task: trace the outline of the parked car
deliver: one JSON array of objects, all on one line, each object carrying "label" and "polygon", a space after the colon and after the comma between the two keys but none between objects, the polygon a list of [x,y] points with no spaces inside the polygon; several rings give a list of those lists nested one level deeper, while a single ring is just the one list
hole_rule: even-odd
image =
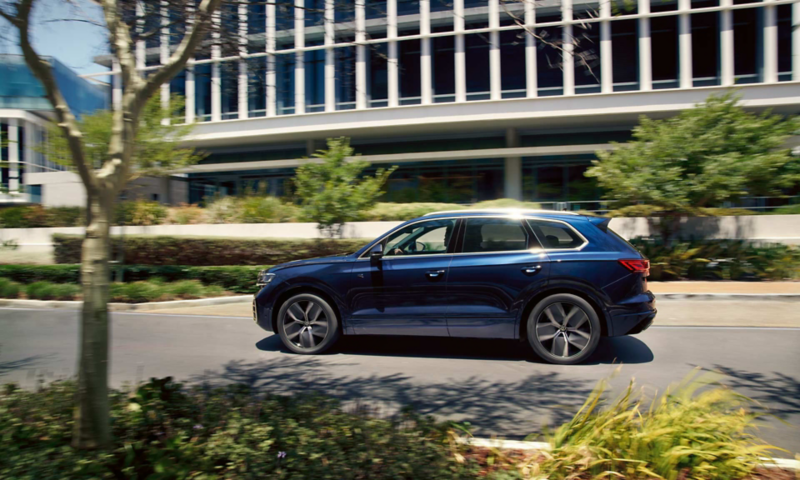
[{"label": "parked car", "polygon": [[254,321],[265,330],[278,333],[288,350],[303,354],[318,354],[330,348],[341,335],[394,335],[518,339],[527,342],[541,358],[551,363],[572,364],[586,360],[596,348],[601,337],[637,334],[650,326],[656,314],[654,295],[647,288],[649,261],[608,227],[609,219],[550,211],[510,210],[436,212],[404,223],[355,252],[337,256],[288,262],[260,273],[258,280],[260,288],[253,301]]}]

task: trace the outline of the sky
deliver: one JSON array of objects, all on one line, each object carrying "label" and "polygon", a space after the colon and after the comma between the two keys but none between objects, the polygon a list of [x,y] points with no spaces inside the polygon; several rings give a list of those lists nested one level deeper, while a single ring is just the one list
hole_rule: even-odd
[{"label": "sky", "polygon": [[[76,0],[73,5],[64,0],[38,0],[33,13],[34,25],[31,31],[34,46],[41,55],[52,56],[79,74],[83,74],[107,71],[108,69],[93,62],[93,57],[108,52],[106,32],[104,28],[85,21],[64,21],[68,19],[99,21],[103,18],[99,7],[85,0]],[[8,41],[3,41],[0,49],[1,53],[20,53],[18,46]],[[6,30],[12,27],[0,19],[0,29]]]}]

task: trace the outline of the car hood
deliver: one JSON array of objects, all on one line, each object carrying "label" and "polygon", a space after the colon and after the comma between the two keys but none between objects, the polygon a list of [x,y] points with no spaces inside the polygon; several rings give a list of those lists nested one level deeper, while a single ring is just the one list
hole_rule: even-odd
[{"label": "car hood", "polygon": [[301,266],[323,264],[340,263],[344,263],[353,261],[353,258],[351,254],[344,254],[332,256],[322,257],[306,259],[293,261],[277,265],[269,269],[269,272],[276,272],[283,269]]}]

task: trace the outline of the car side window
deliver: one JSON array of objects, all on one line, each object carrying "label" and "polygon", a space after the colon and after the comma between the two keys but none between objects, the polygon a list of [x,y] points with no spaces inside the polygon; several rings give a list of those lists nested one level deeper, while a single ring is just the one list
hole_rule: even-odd
[{"label": "car side window", "polygon": [[529,246],[529,235],[520,220],[507,218],[466,218],[465,223],[462,253],[469,253],[496,252],[526,250],[538,245]]},{"label": "car side window", "polygon": [[384,257],[411,255],[437,254],[446,253],[455,228],[456,220],[451,219],[420,222],[409,225],[391,234],[385,241]]},{"label": "car side window", "polygon": [[585,240],[581,237],[570,227],[564,223],[530,219],[528,223],[545,249],[568,249],[577,248],[583,245]]}]

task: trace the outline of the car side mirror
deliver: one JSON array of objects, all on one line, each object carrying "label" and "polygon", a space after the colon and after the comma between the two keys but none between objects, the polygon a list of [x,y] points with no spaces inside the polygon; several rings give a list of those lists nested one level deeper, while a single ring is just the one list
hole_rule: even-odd
[{"label": "car side mirror", "polygon": [[383,243],[379,243],[371,248],[369,255],[370,259],[374,263],[379,261],[383,256]]}]

